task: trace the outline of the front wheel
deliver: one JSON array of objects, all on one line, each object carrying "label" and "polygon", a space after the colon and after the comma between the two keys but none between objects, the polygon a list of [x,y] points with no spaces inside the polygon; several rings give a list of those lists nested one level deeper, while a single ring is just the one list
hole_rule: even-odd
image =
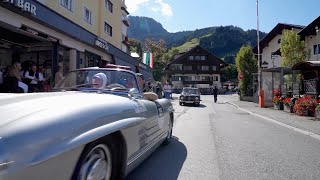
[{"label": "front wheel", "polygon": [[115,146],[110,143],[112,141],[107,141],[103,142],[95,142],[91,143],[86,147],[81,156],[77,165],[72,179],[75,180],[109,180],[118,179],[119,174],[116,167],[117,155],[118,151],[116,150]]}]

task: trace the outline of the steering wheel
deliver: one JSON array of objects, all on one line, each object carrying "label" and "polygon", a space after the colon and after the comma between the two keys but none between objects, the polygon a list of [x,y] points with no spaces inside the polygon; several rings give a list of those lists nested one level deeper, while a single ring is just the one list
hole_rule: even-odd
[{"label": "steering wheel", "polygon": [[105,87],[108,89],[115,90],[120,89],[124,90],[122,89],[126,89],[128,88],[120,84],[116,83],[112,84],[111,84]]}]

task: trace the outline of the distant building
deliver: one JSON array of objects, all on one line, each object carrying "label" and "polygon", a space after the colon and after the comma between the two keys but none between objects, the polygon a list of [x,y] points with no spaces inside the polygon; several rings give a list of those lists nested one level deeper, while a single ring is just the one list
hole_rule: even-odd
[{"label": "distant building", "polygon": [[[279,53],[280,51],[279,49],[281,44],[282,34],[283,30],[293,30],[297,33],[299,33],[304,27],[305,26],[298,25],[279,23],[260,41],[260,53],[261,67],[264,68],[268,68],[281,67],[282,60],[280,55],[279,57]],[[253,48],[253,52],[258,55],[258,50],[257,46]]]},{"label": "distant building", "polygon": [[171,61],[165,69],[166,73],[169,77],[173,85],[174,92],[180,92],[183,87],[187,87],[191,86],[198,87],[202,93],[211,93],[212,87],[216,86],[221,89],[221,78],[220,76],[222,73],[220,69],[228,65],[223,61],[217,57],[200,46],[197,46],[184,53],[176,54],[172,57]]}]

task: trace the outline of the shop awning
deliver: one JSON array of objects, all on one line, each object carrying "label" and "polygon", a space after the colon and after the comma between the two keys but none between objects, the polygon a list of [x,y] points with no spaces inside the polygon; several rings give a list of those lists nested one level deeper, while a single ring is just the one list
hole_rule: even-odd
[{"label": "shop awning", "polygon": [[316,70],[320,70],[320,61],[303,61],[305,62],[301,62],[296,64],[291,68],[294,70],[311,70],[309,69]]}]

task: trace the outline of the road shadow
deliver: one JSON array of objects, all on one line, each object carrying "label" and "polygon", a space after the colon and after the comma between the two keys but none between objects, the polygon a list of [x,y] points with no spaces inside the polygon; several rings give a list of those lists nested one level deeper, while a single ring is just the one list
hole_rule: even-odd
[{"label": "road shadow", "polygon": [[125,180],[140,180],[144,179],[161,180],[176,180],[178,177],[187,156],[187,150],[184,144],[179,141],[178,138],[174,137],[169,145],[165,146],[161,146],[149,157],[139,166],[131,173],[127,176]]}]

